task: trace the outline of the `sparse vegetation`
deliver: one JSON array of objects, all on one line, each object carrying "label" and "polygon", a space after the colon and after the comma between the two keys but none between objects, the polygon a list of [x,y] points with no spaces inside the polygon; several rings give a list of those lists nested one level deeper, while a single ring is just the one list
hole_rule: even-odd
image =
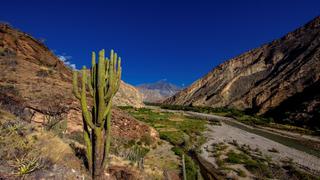
[{"label": "sparse vegetation", "polygon": [[14,167],[14,174],[24,177],[24,176],[33,172],[40,168],[41,168],[40,159],[41,158],[35,157],[30,158],[24,157],[20,157],[22,158],[16,158],[16,160],[11,163],[10,166]]},{"label": "sparse vegetation", "polygon": [[190,111],[209,114],[213,114],[233,118],[243,123],[253,126],[265,126],[281,130],[305,134],[315,135],[319,132],[308,129],[288,124],[283,124],[275,123],[275,119],[268,117],[264,117],[253,114],[248,112],[235,109],[222,107],[216,108],[208,107],[192,106],[170,105],[157,105],[164,109],[179,110]]},{"label": "sparse vegetation", "polygon": [[243,170],[246,170],[254,175],[257,179],[276,178],[280,179],[284,177],[301,179],[302,177],[306,177],[306,179],[314,179],[314,176],[305,172],[294,166],[292,160],[282,161],[283,165],[274,162],[271,157],[262,154],[259,149],[253,149],[248,145],[244,144],[240,144],[236,141],[231,141],[226,144],[222,142],[218,143],[212,143],[211,148],[207,147],[206,151],[213,154],[210,156],[215,158],[216,165],[222,174],[227,173],[231,171],[235,172],[240,177],[246,177],[249,175]]},{"label": "sparse vegetation", "polygon": [[160,138],[169,142],[174,146],[172,149],[173,152],[181,158],[184,153],[185,157],[185,163],[186,169],[187,179],[195,179],[197,176],[198,167],[192,159],[188,154],[189,151],[196,151],[201,144],[205,142],[205,138],[202,136],[202,132],[206,129],[205,124],[206,126],[207,122],[203,120],[194,119],[186,117],[173,113],[165,112],[158,112],[155,110],[145,108],[121,107],[119,108],[125,110],[139,120],[147,123],[156,129],[157,129],[160,135]]},{"label": "sparse vegetation", "polygon": [[41,70],[37,71],[36,75],[41,78],[43,78],[48,77],[48,76],[53,74],[53,70],[51,69],[39,69]]},{"label": "sparse vegetation", "polygon": [[[7,120],[5,121],[0,121],[0,148],[1,146],[0,155],[0,164],[6,165],[12,168],[13,175],[19,176],[23,177],[41,168],[42,168],[41,163],[41,156],[39,156],[38,152],[35,148],[36,138],[28,138],[31,133],[33,133],[32,127],[24,122],[17,120]],[[1,169],[1,165],[0,165],[0,169]],[[1,170],[0,170],[0,174],[1,174]]]}]

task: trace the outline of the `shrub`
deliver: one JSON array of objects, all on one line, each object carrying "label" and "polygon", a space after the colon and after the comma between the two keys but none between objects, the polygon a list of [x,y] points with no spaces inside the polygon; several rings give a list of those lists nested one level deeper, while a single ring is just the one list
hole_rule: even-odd
[{"label": "shrub", "polygon": [[248,156],[242,153],[235,153],[235,152],[231,150],[231,152],[230,150],[227,154],[226,162],[237,164],[243,163],[247,161],[249,158]]},{"label": "shrub", "polygon": [[146,133],[146,134],[143,135],[140,140],[144,145],[150,146],[151,145],[153,140],[151,136],[150,135]]},{"label": "shrub", "polygon": [[48,70],[40,69],[41,70],[37,71],[36,76],[43,78],[50,76],[49,75],[49,71]]},{"label": "shrub", "polygon": [[49,131],[53,131],[52,132],[60,137],[63,137],[67,129],[67,120],[65,119],[63,119],[63,117],[59,115],[56,115],[52,116],[46,115],[45,118],[46,119],[43,125],[44,125],[45,130]]},{"label": "shrub", "polygon": [[160,132],[160,138],[169,142],[174,145],[175,145],[179,146],[184,144],[185,143],[185,139],[183,134],[175,131],[171,132],[172,131],[163,131],[165,132]]},{"label": "shrub", "polygon": [[175,146],[170,149],[178,156],[181,157],[184,152],[183,151],[180,147]]}]

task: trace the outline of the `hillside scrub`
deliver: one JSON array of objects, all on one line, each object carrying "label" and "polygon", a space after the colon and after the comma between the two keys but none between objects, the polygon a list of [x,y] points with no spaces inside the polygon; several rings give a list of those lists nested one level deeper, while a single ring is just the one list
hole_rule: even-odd
[{"label": "hillside scrub", "polygon": [[182,115],[176,113],[164,112],[159,112],[146,108],[120,107],[122,109],[127,111],[133,116],[139,120],[144,122],[150,125],[156,129],[160,133],[160,138],[171,143],[174,147],[171,149],[174,153],[180,157],[185,153],[185,163],[186,167],[187,179],[196,179],[199,167],[192,159],[188,154],[189,151],[197,151],[201,144],[205,142],[205,138],[201,135],[206,129],[207,121],[189,118]]},{"label": "hillside scrub", "polygon": [[86,177],[87,176],[84,170],[84,166],[81,165],[81,161],[75,156],[73,151],[68,144],[67,144],[55,134],[53,132],[45,130],[45,128],[35,126],[17,117],[6,111],[0,110],[0,179],[8,179],[16,178],[23,179],[35,179],[40,177],[45,179],[52,178],[52,173],[56,179],[74,179],[81,176]]}]

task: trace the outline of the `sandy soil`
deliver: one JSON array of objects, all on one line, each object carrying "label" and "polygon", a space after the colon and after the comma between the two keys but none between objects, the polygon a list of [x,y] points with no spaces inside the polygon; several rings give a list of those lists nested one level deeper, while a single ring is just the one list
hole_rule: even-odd
[{"label": "sandy soil", "polygon": [[[209,126],[206,135],[208,138],[208,142],[203,145],[203,147],[209,146],[213,143],[222,142],[230,142],[236,140],[240,145],[245,144],[249,145],[252,149],[259,148],[263,154],[267,155],[272,157],[273,161],[281,163],[280,161],[288,158],[292,159],[294,163],[296,163],[301,166],[320,173],[320,159],[316,157],[301,151],[291,148],[258,135],[230,126],[226,124],[222,123],[222,126]],[[209,154],[205,151],[200,155],[209,161],[214,162],[214,158],[209,156]],[[271,152],[267,151],[271,149],[274,148],[278,150],[278,153]]]}]

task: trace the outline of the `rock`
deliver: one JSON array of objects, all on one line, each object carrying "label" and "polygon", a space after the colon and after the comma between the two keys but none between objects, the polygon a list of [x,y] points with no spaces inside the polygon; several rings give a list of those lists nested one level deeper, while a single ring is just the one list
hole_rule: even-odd
[{"label": "rock", "polygon": [[182,88],[178,86],[168,82],[165,80],[161,80],[159,81],[154,83],[150,83],[142,84],[135,87],[142,93],[144,102],[159,103],[166,99],[167,98],[175,94],[181,90]]},{"label": "rock", "polygon": [[319,16],[304,26],[286,35],[280,39],[276,40],[231,59],[216,67],[204,77],[199,79],[190,86],[182,91],[164,101],[164,103],[169,104],[202,106],[219,107],[231,107],[249,111],[260,114],[266,114],[281,119],[288,118],[291,120],[311,125],[319,121],[320,114],[318,110],[320,106],[320,18]]},{"label": "rock", "polygon": [[[72,70],[68,67],[60,60],[41,42],[27,34],[19,31],[5,24],[0,24],[0,108],[7,110],[19,117],[37,124],[42,125],[47,115],[54,116],[58,115],[68,119],[68,133],[82,130],[82,116],[79,102],[74,96],[72,92]],[[149,127],[139,122],[132,117],[124,113],[119,109],[114,108],[112,116],[113,116],[112,122],[114,126],[113,133],[125,137],[139,138],[146,133],[152,131]],[[114,105],[143,107],[142,96],[138,90],[122,81],[120,88],[114,99]],[[138,128],[134,129],[135,125]]]}]

